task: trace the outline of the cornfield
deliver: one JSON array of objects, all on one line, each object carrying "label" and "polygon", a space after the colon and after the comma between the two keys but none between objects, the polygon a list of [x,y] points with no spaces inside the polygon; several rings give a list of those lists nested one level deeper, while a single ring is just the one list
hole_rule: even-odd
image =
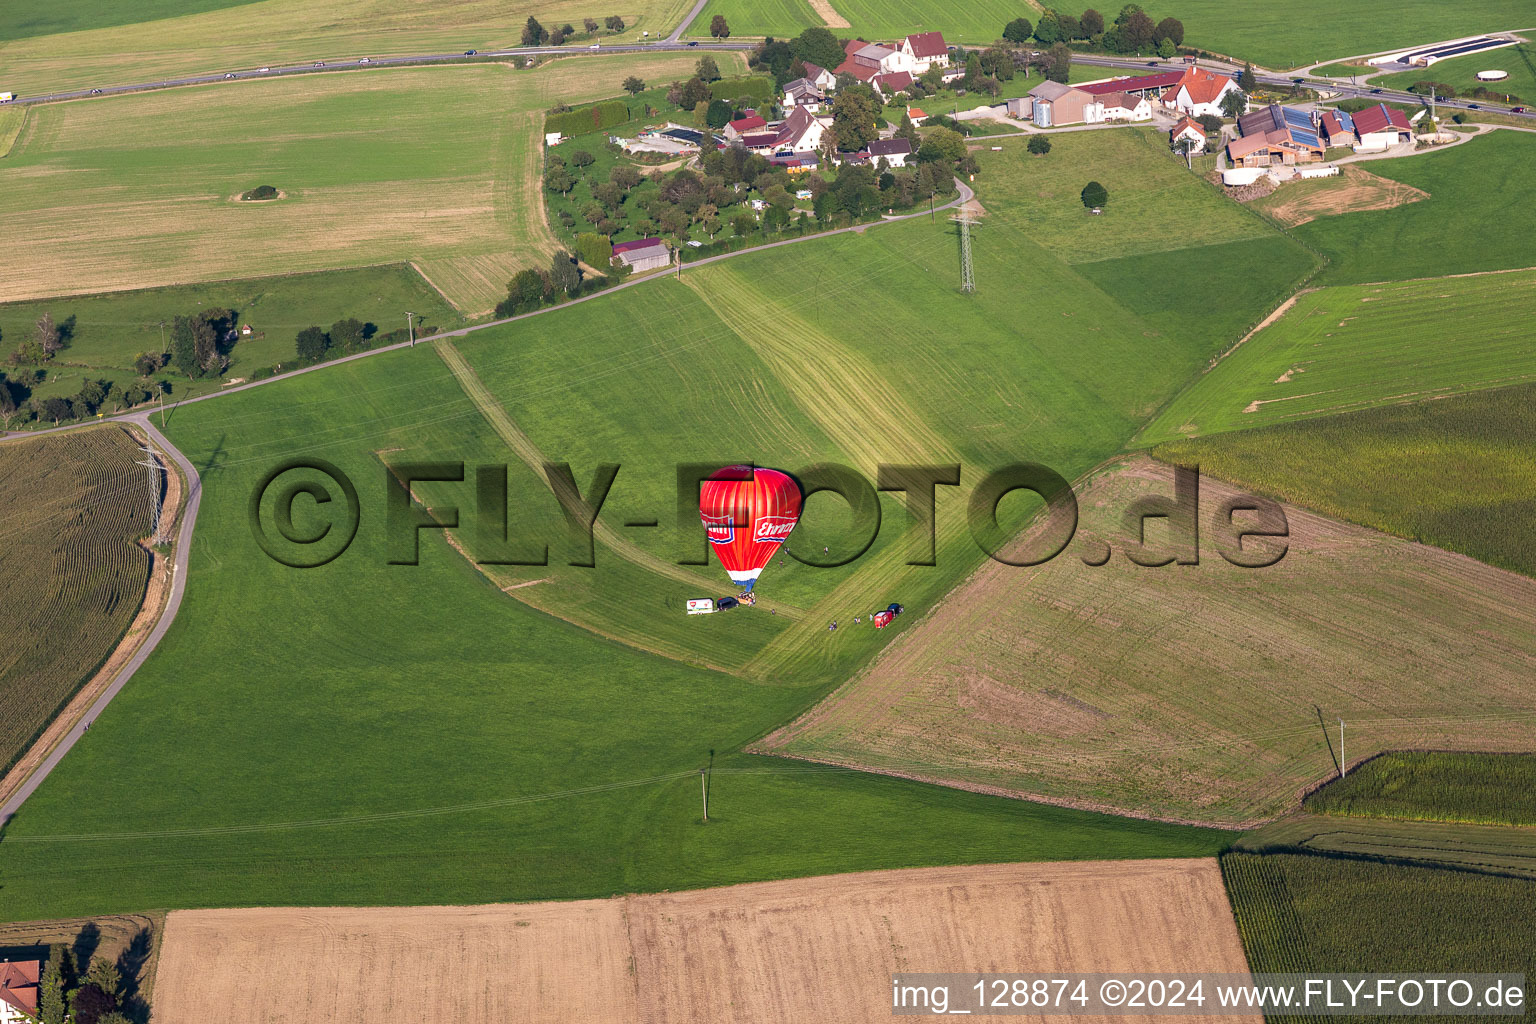
[{"label": "cornfield", "polygon": [[151,529],[153,503],[135,439],[116,427],[42,437],[0,448],[0,708],[0,769],[7,769],[113,651],[141,607],[153,560],[139,542]]},{"label": "cornfield", "polygon": [[1311,794],[1304,803],[1307,809],[1316,813],[1378,818],[1516,825],[1536,825],[1536,755],[1435,752],[1392,752],[1375,757],[1353,770],[1346,778],[1337,780]]},{"label": "cornfield", "polygon": [[[1526,972],[1536,959],[1536,881],[1470,871],[1408,866],[1361,858],[1290,853],[1228,853],[1221,858],[1222,871],[1251,970],[1264,973]],[[1377,1021],[1395,1019],[1384,1016],[1354,1019]],[[1269,1017],[1270,1024],[1291,1018]]]}]

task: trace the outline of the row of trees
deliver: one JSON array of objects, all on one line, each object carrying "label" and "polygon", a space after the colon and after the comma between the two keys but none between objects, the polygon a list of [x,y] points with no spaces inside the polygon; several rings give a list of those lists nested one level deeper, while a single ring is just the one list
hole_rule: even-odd
[{"label": "row of trees", "polygon": [[303,363],[312,364],[336,355],[357,353],[366,350],[369,342],[377,332],[376,325],[348,318],[335,322],[328,331],[318,326],[307,327],[296,334],[295,345],[297,358]]},{"label": "row of trees", "polygon": [[1172,57],[1184,40],[1184,27],[1178,19],[1169,16],[1156,23],[1138,4],[1126,4],[1112,25],[1107,25],[1100,11],[1088,8],[1079,16],[1048,10],[1035,25],[1022,16],[1011,21],[1004,27],[1002,39],[1021,46],[1031,40],[1044,46],[1083,40],[1112,53],[1138,54],[1154,52],[1165,58]]},{"label": "row of trees", "polygon": [[[567,22],[552,29],[545,28],[535,17],[530,15],[527,20],[523,29],[521,39],[523,46],[561,45],[577,34],[576,28]],[[627,24],[621,16],[612,15],[605,18],[602,27],[613,33],[623,32]],[[586,35],[591,36],[599,31],[599,22],[596,18],[586,17],[583,22]]]},{"label": "row of trees", "polygon": [[495,308],[495,317],[502,318],[532,311],[546,305],[562,302],[580,295],[585,290],[609,284],[608,278],[599,278],[589,282],[584,277],[574,256],[565,252],[557,252],[552,258],[548,270],[528,268],[517,273],[508,284],[508,294]]}]

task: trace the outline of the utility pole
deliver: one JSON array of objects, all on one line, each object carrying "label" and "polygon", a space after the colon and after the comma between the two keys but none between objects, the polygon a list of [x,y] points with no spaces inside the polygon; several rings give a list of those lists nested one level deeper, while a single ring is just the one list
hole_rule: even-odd
[{"label": "utility pole", "polygon": [[1339,719],[1340,737],[1340,771],[1341,779],[1345,777],[1347,773],[1347,762],[1345,758],[1344,747],[1344,733],[1345,723],[1341,716]]},{"label": "utility pole", "polygon": [[161,350],[162,356],[167,351],[165,342],[164,333],[165,321],[162,317],[158,323],[162,343]]},{"label": "utility pole", "polygon": [[703,822],[708,823],[707,802],[708,793],[707,782],[707,768],[700,768],[701,788],[701,793],[703,804]]},{"label": "utility pole", "polygon": [[414,313],[407,310],[406,315],[408,319],[408,331],[410,342],[410,346],[413,347],[415,342],[414,335],[414,327],[413,325]]},{"label": "utility pole", "polygon": [[147,446],[140,446],[139,450],[145,454],[146,458],[137,464],[144,466],[148,469],[148,490],[152,514],[152,528],[150,534],[150,544],[160,544],[161,516],[161,497],[160,474],[163,468],[157,457],[158,453],[153,444],[153,440],[149,439]]}]

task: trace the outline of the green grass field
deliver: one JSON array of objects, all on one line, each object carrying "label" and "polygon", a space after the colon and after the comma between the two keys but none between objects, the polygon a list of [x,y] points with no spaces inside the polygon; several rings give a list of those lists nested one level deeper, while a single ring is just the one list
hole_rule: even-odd
[{"label": "green grass field", "polygon": [[1429,192],[1429,199],[1382,211],[1367,211],[1322,217],[1293,229],[1296,235],[1328,256],[1331,261],[1318,277],[1316,283],[1339,284],[1403,279],[1532,266],[1536,263],[1529,243],[1528,220],[1521,214],[1536,204],[1536,134],[1501,130],[1447,150],[1401,159],[1371,161],[1370,172]]},{"label": "green grass field", "polygon": [[[987,468],[1028,455],[1073,476],[1119,448],[1145,416],[1225,343],[1224,313],[1177,332],[1156,329],[1052,253],[1070,234],[992,216],[976,237],[978,293],[960,295],[954,227],[920,220],[743,256],[428,349],[382,355],[173,412],[168,432],[203,474],[205,495],[183,612],[147,667],[21,813],[0,844],[0,917],[37,917],[118,907],[303,903],[451,902],[592,895],[904,864],[1211,853],[1231,835],[1081,814],[739,753],[743,747],[808,707],[904,630],[852,629],[851,617],[897,599],[920,614],[982,558],[962,526],[963,496],[941,489],[938,567],[908,567],[907,517],[899,494],[883,498],[884,525],[871,552],[841,571],[775,564],[764,576],[758,608],[700,619],[681,615],[681,599],[727,592],[719,567],[681,568],[672,529],[676,462],[753,460],[793,468],[834,459],[872,476],[877,462],[941,459]],[[550,566],[474,566],[428,532],[419,567],[385,565],[382,464],[446,458],[509,465],[512,540],[550,537]],[[320,455],[347,470],[364,496],[364,525],[351,551],[320,570],[286,570],[257,551],[245,515],[250,489],[265,470],[294,454]],[[548,490],[528,466],[548,459],[570,462],[583,487],[599,461],[623,466],[604,511],[595,569],[575,568]],[[459,544],[483,559],[501,546],[475,532],[472,484],[418,483],[417,498],[440,514],[460,509]],[[806,542],[836,542],[839,502],[814,498],[804,524]],[[977,177],[983,203],[1005,210],[1010,177],[1032,170],[1019,161]],[[716,750],[709,829],[693,824],[696,773]],[[1170,201],[1201,209],[1207,187],[1187,174],[1164,183]],[[127,831],[146,835],[109,843],[58,838]],[[640,517],[660,519],[660,531],[623,528]],[[1035,283],[1022,319],[1017,281]],[[112,886],[89,883],[111,862]]]},{"label": "green grass field", "polygon": [[[737,754],[740,747],[811,701],[825,688],[790,675],[759,682],[653,656],[535,612],[501,592],[429,533],[418,567],[386,565],[380,457],[512,458],[434,352],[420,349],[376,357],[175,412],[169,432],[203,474],[204,498],[184,609],[153,658],[19,815],[0,842],[0,916],[19,920],[147,906],[449,902],[587,896],[886,866],[965,861],[1206,854],[1223,847],[1227,833],[1129,822]],[[252,487],[277,459],[313,454],[335,461],[367,496],[359,539],[343,557],[320,570],[289,570],[265,558],[252,541],[245,508]],[[681,386],[672,401],[619,402],[616,421],[638,431],[612,457],[669,449],[687,420],[665,434],[644,433],[647,406],[680,414],[690,402]],[[598,445],[606,432],[576,416],[547,423],[551,451],[587,474],[578,444]],[[631,372],[596,350],[585,353],[590,394],[639,395]],[[688,620],[645,590],[607,592],[635,618]],[[716,750],[710,827],[696,825],[697,777]],[[741,451],[749,435],[717,430],[709,449]],[[527,396],[553,384],[529,369],[519,378]],[[505,360],[516,347],[487,341],[481,355]],[[65,837],[137,832],[109,843]],[[553,590],[583,570],[554,570]],[[564,424],[593,428],[571,438]]]},{"label": "green grass field", "polygon": [[172,318],[219,306],[236,310],[240,323],[252,325],[254,334],[239,341],[229,353],[231,363],[225,375],[193,382],[168,367],[156,377],[170,384],[169,402],[220,389],[225,379],[246,377],[255,369],[295,358],[295,334],[311,324],[325,327],[350,316],[376,325],[381,333],[404,327],[404,310],[418,313],[418,323],[447,327],[457,325],[461,316],[409,266],[398,265],[90,295],[0,305],[0,345],[9,352],[17,342],[30,338],[36,321],[47,311],[57,323],[73,318],[71,342],[47,365],[45,380],[32,390],[35,396],[74,395],[85,380],[110,380],[125,388],[137,377],[132,365],[139,352],[165,352]]},{"label": "green grass field", "polygon": [[[1437,62],[1432,67],[1385,76],[1371,83],[1397,89],[1406,89],[1419,81],[1435,81],[1452,85],[1460,96],[1469,96],[1474,88],[1483,87],[1490,91],[1489,100],[1502,101],[1506,94],[1514,94],[1514,103],[1536,103],[1536,45],[1526,43]],[[1500,82],[1488,83],[1478,81],[1475,75],[1482,70],[1505,70],[1510,77]]]},{"label": "green grass field", "polygon": [[1270,495],[1386,532],[1461,552],[1494,565],[1536,576],[1536,458],[1532,454],[1531,402],[1536,399],[1536,385],[1527,384],[1247,431],[1158,444],[1153,454],[1168,461],[1197,463],[1212,474]]},{"label": "green grass field", "polygon": [[17,5],[0,12],[0,41],[6,41],[93,29],[98,29],[202,14],[235,6],[252,0],[151,0],[128,7],[102,3],[98,0],[59,0],[44,7]]},{"label": "green grass field", "polygon": [[1347,78],[1352,76],[1366,76],[1379,70],[1375,65],[1352,62],[1340,62],[1315,68],[1313,73],[1320,76]]},{"label": "green grass field", "polygon": [[[527,72],[500,65],[391,69],[184,89],[49,106],[33,110],[10,156],[0,166],[0,217],[6,219],[13,270],[0,287],[0,299],[27,299],[57,294],[62,288],[86,292],[410,261],[467,316],[493,308],[517,269],[546,265],[556,244],[545,223],[540,194],[542,112],[555,95],[573,101],[614,93],[625,74],[658,77],[691,71],[695,59],[683,54],[557,61]],[[277,187],[286,197],[263,203],[239,202],[239,193],[263,183]]]},{"label": "green grass field", "polygon": [[1308,796],[1304,807],[1314,813],[1338,816],[1536,826],[1536,755],[1510,755],[1404,751],[1385,753],[1358,766],[1344,778],[1332,782]]},{"label": "green grass field", "polygon": [[[318,6],[305,0],[262,0],[233,4],[219,0],[159,0],[130,6],[105,4],[97,0],[66,0],[50,5],[11,5],[16,14],[1,15],[11,27],[10,39],[0,30],[0,66],[6,70],[1,88],[26,96],[99,86],[152,82],[177,77],[323,59],[331,63],[371,56],[452,53],[474,48],[482,52],[517,45],[527,16],[536,15],[547,28],[568,22],[581,31],[584,17],[623,16],[627,27],[619,34],[600,32],[601,41],[639,41],[646,30],[654,37],[668,33],[692,7],[688,0],[647,0],[614,8],[573,0],[508,4],[490,0],[470,0],[424,7],[413,0],[337,0]],[[59,34],[37,34],[42,28]]]},{"label": "green grass field", "polygon": [[[923,31],[942,31],[948,43],[988,44],[1000,37],[1005,24],[1022,13],[1033,20],[1038,11],[1027,6],[1012,5],[1003,0],[980,0],[964,4],[946,4],[928,0],[830,0],[831,6],[849,25],[832,29],[836,35],[888,40]],[[688,35],[707,36],[713,15],[724,14],[734,36],[762,36],[791,37],[808,27],[827,25],[806,0],[712,0],[686,30]]]},{"label": "green grass field", "polygon": [[7,711],[0,719],[0,776],[113,651],[140,609],[150,573],[151,555],[137,542],[150,533],[150,503],[139,461],[138,443],[123,429],[108,427],[0,446],[0,600],[7,612],[0,620],[0,703]]},{"label": "green grass field", "polygon": [[1536,882],[1461,871],[1397,865],[1335,856],[1231,853],[1222,858],[1222,870],[1251,969],[1257,972],[1523,972],[1536,954],[1536,937],[1524,923],[1536,910]]},{"label": "green grass field", "polygon": [[1295,0],[1264,16],[1214,0],[1185,0],[1175,5],[1146,8],[1155,20],[1169,15],[1180,18],[1186,27],[1185,44],[1237,57],[1270,68],[1290,68],[1319,62],[1495,31],[1525,28],[1532,22],[1531,9],[1519,0],[1473,0],[1452,5],[1436,0],[1364,0],[1351,6],[1349,18],[1335,18],[1336,8],[1325,0]]},{"label": "green grass field", "polygon": [[1536,351],[1529,345],[1523,299],[1536,294],[1536,270],[1460,278],[1324,288],[1304,294],[1277,321],[1249,339],[1183,392],[1142,431],[1138,441],[1149,444],[1180,437],[1259,427],[1528,381],[1536,377]]}]

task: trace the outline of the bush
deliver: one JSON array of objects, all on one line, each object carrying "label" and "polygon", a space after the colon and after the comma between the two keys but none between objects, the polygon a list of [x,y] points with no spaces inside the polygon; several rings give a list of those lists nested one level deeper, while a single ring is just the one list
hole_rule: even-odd
[{"label": "bush", "polygon": [[1045,135],[1032,135],[1027,145],[1027,149],[1031,154],[1042,155],[1048,154],[1051,149],[1051,142]]},{"label": "bush", "polygon": [[558,132],[563,136],[572,137],[602,130],[631,120],[628,106],[623,100],[608,100],[562,113],[547,115],[545,126],[545,132]]},{"label": "bush", "polygon": [[583,263],[598,270],[606,270],[610,265],[612,254],[612,246],[609,239],[599,234],[587,232],[577,234],[575,241],[577,255]]},{"label": "bush", "polygon": [[276,199],[279,194],[277,189],[270,185],[261,185],[242,193],[241,199],[247,201],[260,201]]},{"label": "bush", "polygon": [[1101,184],[1096,181],[1091,181],[1082,189],[1081,200],[1086,208],[1101,208],[1107,205],[1108,197],[1107,189]]}]

